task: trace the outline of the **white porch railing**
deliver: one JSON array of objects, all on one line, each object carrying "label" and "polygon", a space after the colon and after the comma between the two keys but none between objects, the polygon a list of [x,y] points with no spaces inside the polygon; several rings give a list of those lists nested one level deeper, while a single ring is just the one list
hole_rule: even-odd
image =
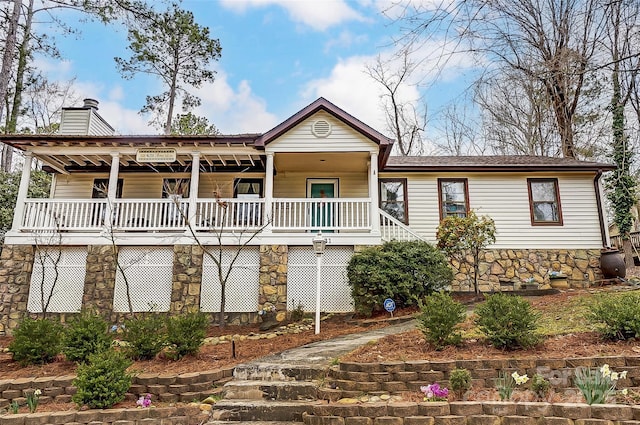
[{"label": "white porch railing", "polygon": [[379,209],[381,223],[380,227],[382,240],[386,242],[387,241],[395,240],[402,241],[421,240],[425,240],[423,237],[414,232],[407,226],[381,209]]},{"label": "white porch railing", "polygon": [[38,231],[43,230],[53,231],[59,229],[91,230],[100,228],[106,211],[107,203],[106,199],[78,200],[38,199],[29,199],[25,201],[24,215],[21,220],[21,229]]},{"label": "white porch railing", "polygon": [[311,231],[347,231],[370,230],[371,226],[370,217],[370,200],[365,198],[279,198],[273,200],[273,218],[272,225],[274,230],[296,231],[300,230]]},{"label": "white porch railing", "polygon": [[[265,212],[265,199],[253,199],[230,198],[224,199],[197,199],[193,225],[196,231],[219,229],[233,231],[255,229],[270,223],[273,231],[371,231],[370,202],[369,198],[330,198],[326,199],[282,198],[272,200],[271,214]],[[31,231],[47,230],[84,231],[102,231],[110,209],[106,199],[27,199],[25,205],[20,230]],[[181,231],[187,229],[187,220],[191,215],[189,209],[189,199],[116,199],[112,207],[112,229],[119,231]]]},{"label": "white porch railing", "polygon": [[258,229],[265,224],[264,207],[264,199],[246,199],[231,198],[227,199],[201,199],[197,200],[197,207],[196,218],[194,228],[201,231],[214,230],[239,230]]}]

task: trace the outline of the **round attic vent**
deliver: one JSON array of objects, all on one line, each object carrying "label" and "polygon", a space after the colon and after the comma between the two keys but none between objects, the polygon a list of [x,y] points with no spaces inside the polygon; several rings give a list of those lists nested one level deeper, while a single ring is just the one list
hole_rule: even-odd
[{"label": "round attic vent", "polygon": [[326,137],[331,134],[332,127],[330,123],[326,120],[320,119],[313,122],[312,127],[312,133],[317,137],[321,138]]}]

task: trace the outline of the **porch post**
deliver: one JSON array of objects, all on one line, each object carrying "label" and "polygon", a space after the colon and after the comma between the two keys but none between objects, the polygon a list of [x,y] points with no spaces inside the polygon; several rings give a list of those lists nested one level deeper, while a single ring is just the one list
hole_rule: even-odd
[{"label": "porch post", "polygon": [[198,194],[199,186],[199,176],[200,152],[192,152],[192,164],[190,184],[189,197],[189,201],[188,216],[189,224],[194,230],[198,223],[196,223],[197,205]]},{"label": "porch post", "polygon": [[25,208],[25,201],[28,195],[28,189],[30,181],[30,177],[33,157],[31,152],[25,152],[25,158],[20,182],[17,197],[17,199],[14,211],[14,216],[12,226],[12,230],[17,231],[21,226]]},{"label": "porch post", "polygon": [[105,220],[105,225],[112,227],[115,219],[115,214],[116,208],[115,204],[117,196],[117,186],[119,171],[119,162],[120,154],[117,152],[111,152],[112,159],[111,164],[107,192],[107,196],[106,217],[110,217],[110,220]]},{"label": "porch post", "polygon": [[273,197],[273,189],[274,167],[274,155],[272,152],[268,152],[266,158],[265,183],[265,204],[264,219],[268,220],[264,229],[262,233],[271,233],[272,229],[273,213],[272,203]]},{"label": "porch post", "polygon": [[369,176],[369,197],[371,201],[370,210],[371,228],[371,232],[376,235],[380,235],[380,221],[378,211],[379,207],[378,174],[378,154],[375,152],[371,152],[368,166]]}]

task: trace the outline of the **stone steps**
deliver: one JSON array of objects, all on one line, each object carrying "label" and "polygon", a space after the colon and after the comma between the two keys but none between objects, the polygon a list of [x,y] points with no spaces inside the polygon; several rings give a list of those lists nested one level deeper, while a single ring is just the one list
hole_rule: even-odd
[{"label": "stone steps", "polygon": [[288,365],[284,366],[280,364],[272,363],[259,363],[255,364],[250,364],[240,365],[235,368],[233,374],[234,380],[251,380],[274,381],[309,381],[323,379],[326,377],[327,372],[325,367],[301,365]]},{"label": "stone steps", "polygon": [[304,412],[311,413],[313,405],[323,403],[319,401],[274,401],[241,399],[237,400],[229,400],[225,399],[216,403],[213,407],[211,415],[211,421],[235,421],[250,422],[254,425],[258,422],[303,422],[302,416]]},{"label": "stone steps", "polygon": [[286,421],[224,421],[212,420],[203,425],[300,425],[304,422]]},{"label": "stone steps", "polygon": [[258,400],[262,399],[283,401],[288,400],[317,400],[318,388],[315,383],[307,381],[271,381],[249,380],[247,381],[232,381],[225,384],[223,388],[224,398],[229,400],[236,399]]}]

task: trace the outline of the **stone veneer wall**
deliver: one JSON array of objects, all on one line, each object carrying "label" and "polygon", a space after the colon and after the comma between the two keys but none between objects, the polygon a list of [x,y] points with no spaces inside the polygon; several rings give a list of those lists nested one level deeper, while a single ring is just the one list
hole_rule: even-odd
[{"label": "stone veneer wall", "polygon": [[0,335],[3,335],[16,326],[19,319],[26,313],[31,275],[34,258],[34,249],[32,246],[14,245],[5,245],[0,256]]},{"label": "stone veneer wall", "polygon": [[203,249],[197,245],[174,245],[173,277],[170,310],[170,313],[186,313],[199,310],[201,299],[201,290],[203,267]]},{"label": "stone veneer wall", "polygon": [[113,303],[115,287],[116,266],[114,249],[112,245],[89,245],[87,248],[87,261],[85,276],[84,289],[82,301],[82,307],[89,310],[104,312],[110,312],[110,320],[114,322],[118,320],[118,314],[113,312]]},{"label": "stone veneer wall", "polygon": [[[587,250],[583,249],[533,249],[529,250],[505,249],[487,249],[480,252],[479,265],[479,291],[486,292],[513,288],[517,289],[530,278],[541,285],[549,284],[549,272],[553,271],[560,272],[567,276],[567,280],[570,287],[584,287],[601,279],[600,262],[600,249]],[[462,261],[452,260],[451,264],[454,270],[454,282],[451,288],[456,291],[468,291],[473,290],[473,257],[469,255]]]},{"label": "stone veneer wall", "polygon": [[260,249],[259,301],[259,309],[271,308],[273,305],[278,313],[277,321],[281,321],[285,319],[287,308],[287,284],[288,262],[288,245],[262,245]]}]

